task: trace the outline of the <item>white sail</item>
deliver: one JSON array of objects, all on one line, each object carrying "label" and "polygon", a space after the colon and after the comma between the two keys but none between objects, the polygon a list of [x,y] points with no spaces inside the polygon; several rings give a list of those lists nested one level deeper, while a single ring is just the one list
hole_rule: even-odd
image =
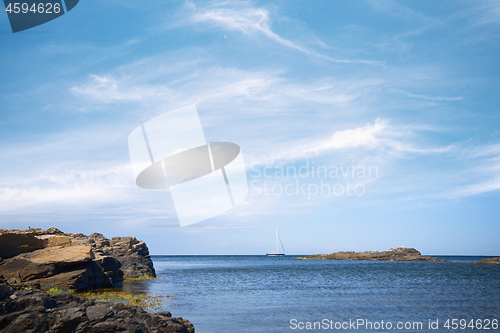
[{"label": "white sail", "polygon": [[[266,253],[266,256],[278,256],[285,255],[285,250],[283,244],[279,235],[278,232],[277,227],[276,229],[276,250],[271,252]],[[281,253],[279,250],[279,245],[281,245],[282,251]]]}]

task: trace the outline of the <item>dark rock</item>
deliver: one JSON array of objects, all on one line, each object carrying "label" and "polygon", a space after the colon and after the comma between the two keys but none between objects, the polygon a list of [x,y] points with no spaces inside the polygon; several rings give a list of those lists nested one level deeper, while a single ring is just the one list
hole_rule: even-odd
[{"label": "dark rock", "polygon": [[14,289],[10,286],[5,284],[0,284],[0,302],[8,297],[9,297],[14,293]]},{"label": "dark rock", "polygon": [[124,278],[136,278],[148,276],[152,277],[156,277],[156,275],[153,264],[150,258],[148,249],[145,242],[137,240],[135,237],[115,237],[111,239],[109,246],[105,246],[101,249],[108,253],[121,263],[121,269],[124,273]]},{"label": "dark rock", "polygon": [[194,327],[190,322],[181,318],[173,318],[169,312],[149,313],[136,306],[129,306],[119,303],[96,304],[92,301],[85,300],[68,293],[62,293],[51,296],[39,291],[24,290],[14,291],[9,286],[0,285],[0,295],[10,295],[0,300],[0,331],[5,333],[22,332],[51,332],[55,333],[72,332],[78,333],[129,332],[136,332],[195,333]]},{"label": "dark rock", "polygon": [[7,233],[0,232],[0,257],[4,259],[13,257],[22,253],[25,253],[44,248],[45,246],[44,241],[39,239],[35,237],[35,233],[29,233],[19,234],[7,232]]},{"label": "dark rock", "polygon": [[422,254],[414,248],[398,247],[399,248],[393,248],[388,251],[378,252],[380,251],[373,251],[359,252],[349,251],[345,252],[343,251],[330,254],[310,255],[299,257],[299,259],[315,259],[338,260],[365,260],[388,261],[449,261],[447,260],[420,255]]},{"label": "dark rock", "polygon": [[108,305],[96,305],[92,306],[88,306],[86,310],[86,314],[89,320],[92,321],[101,321],[105,319],[113,316],[113,312],[112,309],[113,308]]}]

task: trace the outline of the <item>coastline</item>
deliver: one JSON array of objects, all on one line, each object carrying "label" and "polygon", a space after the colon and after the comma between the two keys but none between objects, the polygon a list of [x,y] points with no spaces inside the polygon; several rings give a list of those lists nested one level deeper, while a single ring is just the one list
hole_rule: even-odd
[{"label": "coastline", "polygon": [[55,228],[45,230],[31,228],[27,230],[5,229],[0,230],[0,331],[5,332],[31,331],[36,332],[103,332],[126,331],[181,333],[194,333],[194,326],[187,320],[174,317],[167,311],[148,313],[145,309],[161,310],[162,297],[170,297],[166,295],[152,296],[119,291],[124,283],[138,283],[156,278],[156,273],[146,243],[133,237],[115,237],[108,239],[101,234],[95,233],[90,235],[65,233]]},{"label": "coastline", "polygon": [[[123,288],[124,284],[132,284],[155,279],[156,275],[152,259],[175,258],[217,257],[221,261],[235,257],[246,257],[250,260],[256,259],[264,265],[273,266],[277,263],[289,261],[292,269],[295,265],[290,259],[348,260],[357,261],[442,262],[452,262],[447,259],[421,255],[416,249],[401,247],[386,251],[346,252],[301,256],[283,256],[285,261],[264,256],[158,255],[150,255],[146,243],[133,237],[117,237],[109,239],[100,234],[85,235],[64,233],[52,227],[47,230],[36,229],[24,230],[0,230],[0,252],[3,256],[0,260],[0,307],[2,311],[0,318],[0,331],[4,332],[60,330],[74,332],[102,332],[135,329],[139,328],[144,332],[156,332],[194,333],[194,325],[181,317],[172,317],[171,313],[163,309],[162,298],[170,297],[164,289],[156,295],[131,293],[129,288]],[[495,256],[466,264],[495,264],[500,261]],[[147,313],[148,308],[159,312]]]}]

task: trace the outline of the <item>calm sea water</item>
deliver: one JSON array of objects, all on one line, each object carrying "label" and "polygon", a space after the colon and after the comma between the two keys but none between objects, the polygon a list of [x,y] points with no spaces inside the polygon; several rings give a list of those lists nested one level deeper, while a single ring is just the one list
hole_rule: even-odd
[{"label": "calm sea water", "polygon": [[[451,332],[472,331],[471,328],[454,330],[443,327],[447,319],[467,319],[467,325],[473,319],[500,320],[500,266],[473,265],[469,263],[485,257],[459,257],[439,256],[452,262],[390,262],[356,261],[300,260],[294,256],[276,257],[254,256],[152,256],[157,273],[162,277],[151,281],[140,282],[140,288],[151,294],[176,295],[165,302],[165,309],[192,322],[197,333],[244,332],[298,332],[354,331],[353,326],[346,329],[335,329],[335,322],[340,324],[360,319],[381,325],[382,320],[391,324],[423,322],[423,329],[419,330],[417,325],[408,330],[373,328],[362,325],[357,327],[359,332],[388,331]],[[325,318],[329,321],[329,328],[299,329],[299,322],[322,322]],[[437,331],[428,329],[429,319],[433,322],[439,319]],[[490,329],[478,331],[498,332],[490,325]],[[296,330],[290,321],[294,319],[297,323]]]}]

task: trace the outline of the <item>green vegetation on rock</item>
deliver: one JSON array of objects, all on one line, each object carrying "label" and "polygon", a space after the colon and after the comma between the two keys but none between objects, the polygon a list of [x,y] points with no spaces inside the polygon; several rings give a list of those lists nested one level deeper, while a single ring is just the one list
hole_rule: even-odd
[{"label": "green vegetation on rock", "polygon": [[129,292],[119,291],[115,289],[100,289],[76,294],[77,296],[93,300],[97,303],[114,302],[118,302],[123,303],[127,305],[134,305],[142,307],[146,309],[161,310],[163,303],[167,298],[177,296],[163,295],[156,295],[152,296],[143,294],[133,294]]},{"label": "green vegetation on rock", "polygon": [[124,278],[123,281],[126,282],[143,281],[147,280],[151,280],[156,279],[156,277],[149,275],[145,275],[140,277],[134,278]]},{"label": "green vegetation on rock", "polygon": [[60,289],[54,288],[51,288],[45,292],[50,295],[54,295],[59,293],[63,293],[67,292],[71,293],[75,293],[75,290],[69,289],[71,290]]}]

